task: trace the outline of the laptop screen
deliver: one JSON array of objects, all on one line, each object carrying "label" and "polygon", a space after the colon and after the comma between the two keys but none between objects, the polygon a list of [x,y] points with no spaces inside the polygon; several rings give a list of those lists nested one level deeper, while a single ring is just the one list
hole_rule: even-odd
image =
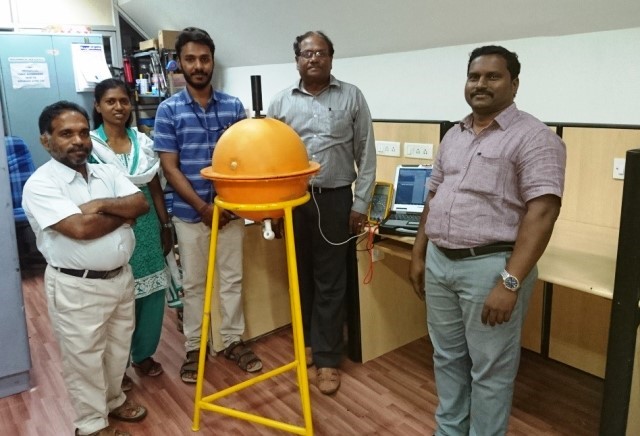
[{"label": "laptop screen", "polygon": [[428,181],[432,171],[432,166],[413,165],[399,165],[396,170],[396,174],[394,184],[394,190],[395,194],[392,209],[395,212],[407,212],[422,213],[428,192]]}]

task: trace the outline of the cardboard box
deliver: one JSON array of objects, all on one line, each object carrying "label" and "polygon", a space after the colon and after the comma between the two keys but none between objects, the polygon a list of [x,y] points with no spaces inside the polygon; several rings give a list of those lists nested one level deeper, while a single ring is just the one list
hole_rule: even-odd
[{"label": "cardboard box", "polygon": [[175,50],[175,43],[178,35],[182,32],[173,30],[160,30],[158,33],[158,43],[159,49]]},{"label": "cardboard box", "polygon": [[158,39],[154,38],[153,39],[145,40],[140,42],[139,45],[139,49],[142,51],[156,49],[157,51],[158,47]]},{"label": "cardboard box", "polygon": [[168,82],[169,94],[172,95],[180,91],[186,87],[186,82],[183,74],[179,73],[170,73],[168,77]]}]

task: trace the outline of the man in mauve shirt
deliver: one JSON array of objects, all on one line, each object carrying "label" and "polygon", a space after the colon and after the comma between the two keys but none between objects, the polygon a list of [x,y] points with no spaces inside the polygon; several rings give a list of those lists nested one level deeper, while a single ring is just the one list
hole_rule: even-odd
[{"label": "man in mauve shirt", "polygon": [[410,280],[419,297],[426,298],[428,327],[434,350],[434,368],[439,403],[436,413],[436,435],[504,435],[507,430],[513,394],[513,386],[519,363],[521,330],[528,303],[537,275],[536,263],[546,248],[561,206],[566,158],[565,146],[561,139],[539,120],[517,108],[514,101],[519,85],[520,64],[516,54],[498,46],[487,46],[474,49],[469,58],[465,97],[473,112],[447,132],[438,150],[429,187],[430,191],[413,249],[410,270]]}]

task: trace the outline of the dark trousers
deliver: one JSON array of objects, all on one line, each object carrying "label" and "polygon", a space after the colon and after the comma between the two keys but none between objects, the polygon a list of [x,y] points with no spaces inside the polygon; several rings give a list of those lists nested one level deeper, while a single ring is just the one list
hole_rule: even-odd
[{"label": "dark trousers", "polygon": [[[307,347],[312,347],[314,360],[316,367],[338,367],[342,359],[343,345],[343,328],[345,313],[344,303],[347,285],[347,253],[352,244],[331,245],[324,240],[322,234],[330,241],[335,243],[345,241],[350,237],[348,224],[352,203],[352,192],[349,188],[319,193],[314,193],[310,201],[294,209],[293,214],[293,221],[305,343]],[[320,228],[318,222],[318,208],[320,212]]]}]

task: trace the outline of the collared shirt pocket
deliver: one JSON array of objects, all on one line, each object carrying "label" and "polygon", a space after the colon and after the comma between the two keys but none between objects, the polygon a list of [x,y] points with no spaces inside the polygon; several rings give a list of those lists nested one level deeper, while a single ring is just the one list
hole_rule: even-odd
[{"label": "collared shirt pocket", "polygon": [[513,171],[511,162],[499,153],[492,152],[493,150],[478,151],[472,158],[460,184],[460,190],[472,193],[489,196],[504,196],[505,182],[509,179],[509,174]]},{"label": "collared shirt pocket", "polygon": [[330,135],[334,138],[343,138],[348,135],[351,128],[352,120],[351,120],[349,111],[343,110],[329,109],[328,115],[329,119],[330,129]]}]

